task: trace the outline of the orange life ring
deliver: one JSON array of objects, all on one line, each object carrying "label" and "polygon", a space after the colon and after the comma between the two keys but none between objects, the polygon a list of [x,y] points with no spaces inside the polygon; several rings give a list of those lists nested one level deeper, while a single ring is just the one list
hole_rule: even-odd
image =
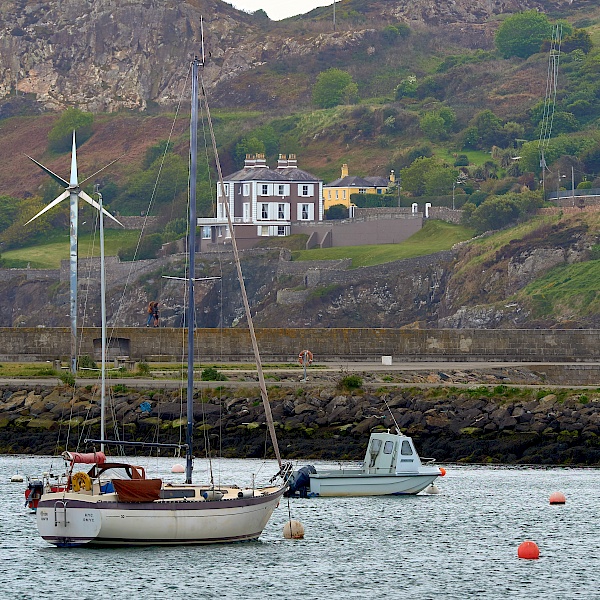
[{"label": "orange life ring", "polygon": [[313,355],[311,351],[307,350],[304,350],[299,353],[299,364],[301,365],[308,364],[308,365],[312,364],[313,360]]}]

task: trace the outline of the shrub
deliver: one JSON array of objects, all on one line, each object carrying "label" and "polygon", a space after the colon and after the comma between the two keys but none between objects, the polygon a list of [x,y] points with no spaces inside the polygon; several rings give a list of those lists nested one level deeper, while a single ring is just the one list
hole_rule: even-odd
[{"label": "shrub", "polygon": [[64,371],[66,372],[61,372],[60,376],[59,374],[59,379],[66,385],[70,387],[75,387],[75,376],[69,371]]},{"label": "shrub", "polygon": [[461,154],[459,155],[458,155],[455,161],[453,166],[457,167],[460,166],[468,166],[469,164],[469,160],[466,154]]},{"label": "shrub", "polygon": [[71,150],[72,144],[72,135],[74,130],[76,133],[76,138],[78,145],[83,144],[92,135],[92,126],[94,118],[92,113],[86,113],[76,108],[67,108],[62,114],[48,134],[49,147],[53,152],[60,153]]},{"label": "shrub", "polygon": [[79,369],[97,369],[97,365],[95,361],[88,355],[84,355],[79,357],[77,367]]},{"label": "shrub", "polygon": [[148,363],[146,362],[139,362],[137,366],[137,371],[139,375],[146,376],[150,375],[150,367]]},{"label": "shrub", "polygon": [[207,367],[202,371],[201,378],[202,381],[226,381],[227,377],[220,373],[216,368],[212,367]]},{"label": "shrub", "polygon": [[356,375],[344,375],[338,382],[337,387],[340,389],[352,390],[353,389],[360,389],[363,384],[363,380],[360,376]]}]

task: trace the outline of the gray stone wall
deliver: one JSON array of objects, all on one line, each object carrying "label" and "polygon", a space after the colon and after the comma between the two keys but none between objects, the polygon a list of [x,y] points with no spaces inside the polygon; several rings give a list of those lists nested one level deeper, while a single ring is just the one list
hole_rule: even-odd
[{"label": "gray stone wall", "polygon": [[[600,360],[600,330],[435,330],[307,328],[303,329],[257,329],[256,334],[263,359],[267,361],[295,361],[300,350],[306,348],[312,351],[317,362],[342,359],[351,361],[380,360],[381,356],[392,356],[394,361],[475,361],[596,362]],[[0,361],[68,359],[70,350],[70,332],[68,328],[0,328]],[[160,358],[178,361],[183,353],[181,329],[171,328],[147,329],[141,328],[114,328],[111,332],[115,352],[126,353],[134,360],[156,360]],[[248,329],[202,329],[197,331],[199,360],[251,360],[253,355]],[[84,328],[81,333],[81,353],[99,357],[100,328]]]}]

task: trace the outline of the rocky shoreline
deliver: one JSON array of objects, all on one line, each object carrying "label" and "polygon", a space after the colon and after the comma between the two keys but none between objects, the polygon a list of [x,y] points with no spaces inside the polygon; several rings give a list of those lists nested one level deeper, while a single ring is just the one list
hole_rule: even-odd
[{"label": "rocky shoreline", "polygon": [[[419,387],[367,386],[350,390],[330,382],[292,387],[270,385],[269,394],[282,454],[289,459],[362,460],[370,431],[376,428],[392,428],[395,420],[403,432],[413,437],[421,456],[432,457],[441,462],[591,466],[600,464],[600,389],[539,388],[473,385],[465,388],[450,386]],[[68,444],[72,450],[79,440],[100,437],[100,405],[98,385],[81,387],[6,385],[0,389],[0,453],[58,454]],[[258,386],[251,382],[246,386],[231,387],[223,386],[198,390],[194,396],[195,456],[204,456],[207,448],[228,457],[262,457],[271,454]],[[115,422],[127,440],[172,443],[180,441],[180,427],[185,429],[184,404],[178,390],[154,389],[139,390],[117,385],[112,387],[109,404],[111,417],[106,431],[113,431]]]}]

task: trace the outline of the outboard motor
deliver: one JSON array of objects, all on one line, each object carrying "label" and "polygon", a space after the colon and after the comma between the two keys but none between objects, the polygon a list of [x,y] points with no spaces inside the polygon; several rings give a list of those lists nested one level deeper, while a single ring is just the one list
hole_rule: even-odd
[{"label": "outboard motor", "polygon": [[292,497],[297,494],[302,498],[307,498],[310,487],[310,474],[314,474],[317,472],[314,466],[308,465],[301,468],[292,474],[289,480],[288,485],[289,485],[288,489],[284,494],[285,497]]},{"label": "outboard motor", "polygon": [[29,480],[28,486],[25,492],[25,505],[31,510],[35,512],[37,509],[37,507],[43,493],[44,486],[43,481],[39,480]]}]

